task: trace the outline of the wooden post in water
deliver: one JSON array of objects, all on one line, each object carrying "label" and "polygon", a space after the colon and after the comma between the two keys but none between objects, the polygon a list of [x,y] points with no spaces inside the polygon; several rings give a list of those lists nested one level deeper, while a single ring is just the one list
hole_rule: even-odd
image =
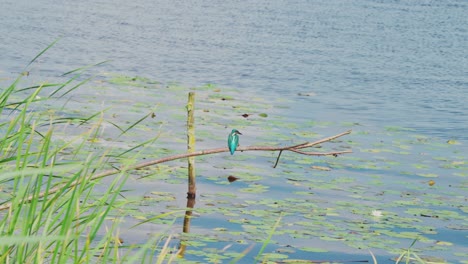
[{"label": "wooden post in water", "polygon": [[[189,233],[192,213],[195,204],[196,188],[195,161],[195,157],[188,157],[188,182],[187,205],[187,209],[185,213],[183,228],[183,233]],[[195,93],[190,91],[188,98],[187,109],[188,116],[187,117],[187,141],[188,153],[192,153],[195,152],[195,139],[194,116],[194,105]],[[182,239],[177,253],[179,257],[184,257],[187,245],[187,239]]]},{"label": "wooden post in water", "polygon": [[[191,153],[195,151],[195,139],[194,116],[194,108],[195,92],[189,92],[187,107],[187,111],[188,115],[187,120],[187,139],[188,153]],[[195,163],[195,157],[188,157],[188,189],[187,198],[195,198],[196,194],[196,186]]]}]

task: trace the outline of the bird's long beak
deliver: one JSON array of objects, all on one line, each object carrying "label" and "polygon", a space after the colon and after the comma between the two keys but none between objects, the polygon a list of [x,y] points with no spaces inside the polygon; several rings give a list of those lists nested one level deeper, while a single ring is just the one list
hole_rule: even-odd
[{"label": "bird's long beak", "polygon": [[236,133],[240,135],[242,135],[242,132],[241,134],[238,130]]}]

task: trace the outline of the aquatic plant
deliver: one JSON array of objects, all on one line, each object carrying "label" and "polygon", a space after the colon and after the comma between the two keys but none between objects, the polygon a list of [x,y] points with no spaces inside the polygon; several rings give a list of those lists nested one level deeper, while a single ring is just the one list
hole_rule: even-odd
[{"label": "aquatic plant", "polygon": [[[119,195],[128,177],[127,171],[122,171],[109,181],[105,190],[96,191],[96,181],[92,180],[94,173],[103,168],[108,160],[99,147],[93,152],[88,151],[95,146],[94,138],[102,123],[99,112],[87,117],[57,116],[41,107],[41,103],[66,94],[85,83],[81,81],[77,84],[73,84],[73,80],[79,79],[85,68],[67,72],[73,77],[61,83],[49,84],[20,88],[19,85],[24,75],[20,75],[10,86],[3,89],[0,95],[0,112],[3,116],[0,120],[0,164],[1,202],[2,206],[8,205],[7,210],[0,211],[0,263],[117,263],[144,259],[152,255],[158,239],[150,239],[147,244],[137,249],[130,247],[123,251],[123,242],[119,237],[119,223],[123,218],[108,218],[111,210],[125,204],[116,200]],[[82,132],[68,140],[63,140],[55,134],[58,127],[71,126],[79,127],[84,124],[88,126]],[[59,190],[53,193],[48,191],[60,185]],[[47,50],[49,46],[30,62],[31,63]]]}]

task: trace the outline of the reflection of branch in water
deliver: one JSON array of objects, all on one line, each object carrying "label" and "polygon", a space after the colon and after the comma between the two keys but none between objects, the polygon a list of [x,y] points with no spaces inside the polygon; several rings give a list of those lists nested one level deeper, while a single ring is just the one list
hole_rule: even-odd
[{"label": "reflection of branch in water", "polygon": [[[75,186],[80,183],[85,179],[90,180],[94,180],[106,177],[115,174],[123,172],[142,168],[179,159],[225,152],[229,152],[229,148],[221,148],[198,151],[190,153],[184,153],[153,160],[132,165],[125,165],[118,168],[107,170],[90,177],[88,176],[84,176],[79,179],[67,184],[61,184],[48,190],[48,192],[42,192],[37,195],[32,195],[22,201],[26,203],[30,202],[34,199],[38,199],[43,197],[47,194],[48,195],[61,191],[65,188],[69,188]],[[313,142],[308,142],[297,145],[281,147],[261,146],[247,146],[238,148],[237,151],[281,151],[291,151],[302,155],[323,156],[336,156],[340,154],[350,153],[353,151],[348,150],[322,153],[324,152],[309,152],[301,151],[301,149],[308,148],[326,142],[331,141],[337,138],[351,133],[351,130],[339,134]],[[0,211],[8,209],[12,206],[11,202],[0,206]],[[275,165],[275,167],[278,164],[279,156]]]},{"label": "reflection of branch in water", "polygon": [[[195,198],[187,198],[187,209],[185,213],[183,228],[183,233],[189,233],[190,231],[191,218],[193,210],[195,203]],[[178,253],[177,253],[179,257],[184,257],[186,246],[187,239],[183,238],[182,237],[179,248]]]}]

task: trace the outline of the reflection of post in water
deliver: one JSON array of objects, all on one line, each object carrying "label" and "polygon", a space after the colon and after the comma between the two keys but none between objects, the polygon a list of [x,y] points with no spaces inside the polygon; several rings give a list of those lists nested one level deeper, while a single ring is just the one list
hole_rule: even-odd
[{"label": "reflection of post in water", "polygon": [[[185,213],[183,228],[183,233],[189,233],[190,231],[191,218],[193,210],[195,203],[195,198],[187,198],[187,209]],[[186,249],[187,239],[187,238],[182,237],[179,248],[178,255],[179,257],[183,257]]]},{"label": "reflection of post in water", "polygon": [[[183,229],[183,233],[189,233],[190,229],[190,225],[192,213],[195,203],[196,192],[195,171],[195,161],[194,157],[188,157],[188,184],[187,203],[187,207],[184,219]],[[194,99],[195,93],[191,91],[189,94],[187,108],[188,117],[187,118],[187,141],[188,153],[195,152],[195,140],[194,117]],[[183,257],[186,249],[187,240],[184,238],[181,239],[180,247],[178,253],[178,257]]]}]

